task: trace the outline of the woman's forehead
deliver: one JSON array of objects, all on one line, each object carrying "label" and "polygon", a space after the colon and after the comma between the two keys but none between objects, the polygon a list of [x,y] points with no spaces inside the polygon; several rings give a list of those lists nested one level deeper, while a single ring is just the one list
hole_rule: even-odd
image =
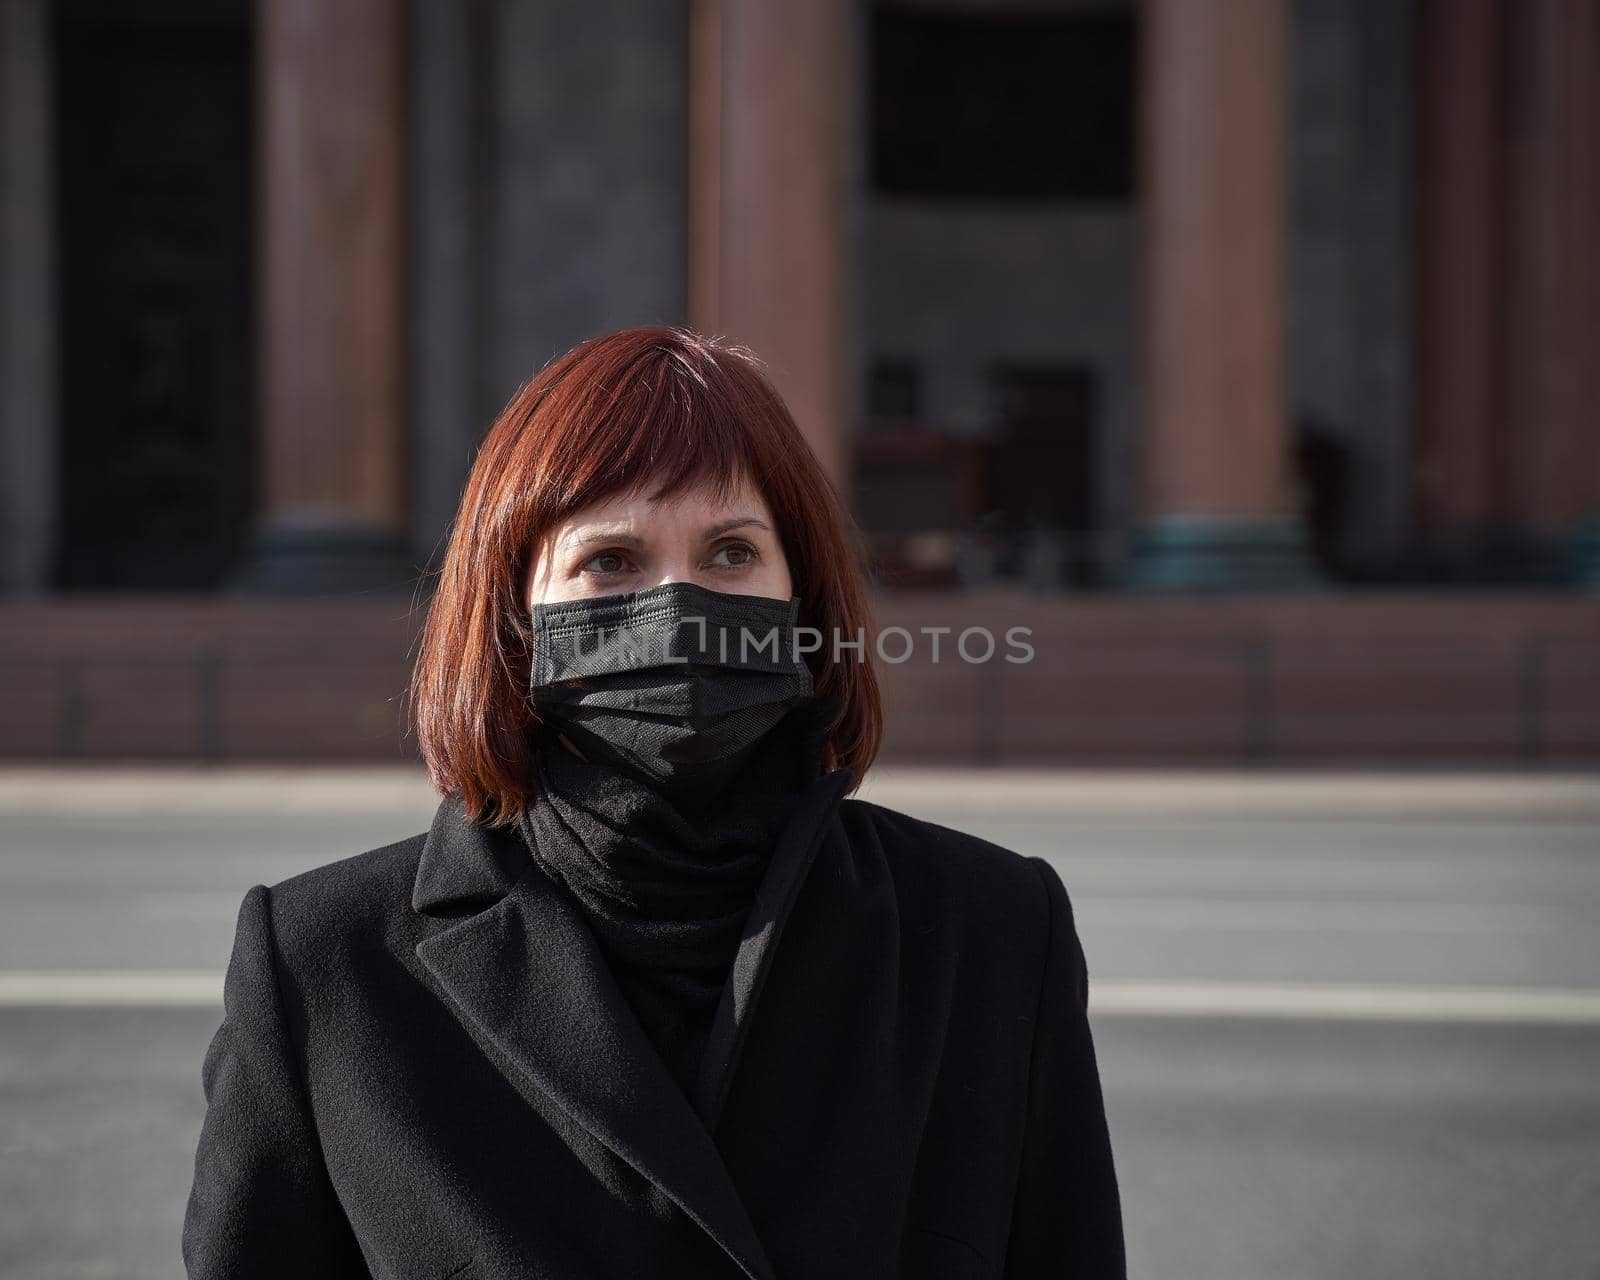
[{"label": "woman's forehead", "polygon": [[669,494],[641,489],[600,499],[577,510],[559,525],[557,531],[572,530],[584,525],[612,523],[623,524],[692,521],[704,519],[723,519],[746,513],[770,520],[770,512],[757,486],[741,475],[724,493],[708,480],[700,481]]}]

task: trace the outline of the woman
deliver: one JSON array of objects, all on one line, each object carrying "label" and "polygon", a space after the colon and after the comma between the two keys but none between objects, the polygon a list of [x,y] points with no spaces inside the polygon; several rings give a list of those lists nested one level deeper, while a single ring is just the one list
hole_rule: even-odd
[{"label": "woman", "polygon": [[183,1232],[191,1277],[897,1277],[1123,1277],[1121,1211],[1086,1010],[1087,972],[1064,885],[1047,862],[850,797],[875,755],[881,727],[863,583],[838,497],[751,355],[678,329],[640,328],[590,340],[547,367],[501,413],[475,459],[423,636],[409,709],[440,803],[429,831],[246,894],[225,985],[225,1015],[202,1067],[208,1105]]}]

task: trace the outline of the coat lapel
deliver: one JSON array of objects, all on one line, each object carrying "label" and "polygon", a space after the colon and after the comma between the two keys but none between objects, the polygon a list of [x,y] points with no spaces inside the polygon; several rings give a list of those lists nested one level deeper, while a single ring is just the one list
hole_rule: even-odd
[{"label": "coat lapel", "polygon": [[760,889],[713,1023],[695,1099],[686,1098],[628,1006],[582,913],[528,857],[515,829],[490,829],[468,821],[456,800],[442,801],[426,839],[412,894],[418,911],[479,909],[416,945],[416,953],[464,1019],[600,1141],[665,1192],[724,1249],[752,1280],[774,1280],[773,1268],[711,1136],[781,926],[850,775],[843,769],[818,780],[805,795]]}]

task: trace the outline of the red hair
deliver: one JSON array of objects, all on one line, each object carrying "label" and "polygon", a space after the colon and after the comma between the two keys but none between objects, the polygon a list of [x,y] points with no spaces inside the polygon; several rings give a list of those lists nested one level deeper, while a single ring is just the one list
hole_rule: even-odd
[{"label": "red hair", "polygon": [[842,500],[751,351],[677,327],[651,326],[624,330],[587,340],[544,367],[505,406],[480,446],[462,497],[423,631],[405,708],[433,784],[444,795],[458,797],[473,820],[496,826],[511,823],[531,799],[534,713],[527,697],[532,641],[524,587],[532,556],[548,535],[580,509],[614,496],[648,491],[661,498],[704,483],[721,499],[746,479],[758,489],[774,516],[800,606],[800,624],[817,628],[828,642],[809,656],[817,693],[839,695],[842,705],[827,742],[825,768],[850,767],[858,785],[879,749],[883,717],[869,643],[839,662],[831,637],[854,641],[871,632],[860,536]]}]

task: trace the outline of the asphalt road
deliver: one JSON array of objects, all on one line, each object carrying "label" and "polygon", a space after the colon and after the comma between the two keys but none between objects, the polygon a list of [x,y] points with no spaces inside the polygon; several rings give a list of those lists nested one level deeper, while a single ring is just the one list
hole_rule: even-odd
[{"label": "asphalt road", "polygon": [[[869,785],[868,797],[1054,860],[1072,896],[1091,969],[1091,1006],[1122,1190],[1132,1276],[1189,1280],[1400,1276],[1600,1278],[1600,783],[1592,779],[905,775]],[[179,1277],[178,1235],[201,1111],[199,1061],[220,1014],[206,993],[227,957],[235,913],[245,888],[423,829],[434,806],[417,777],[376,774],[68,777],[0,771],[0,1277]],[[114,1004],[117,980],[133,983],[135,1005]]]}]

